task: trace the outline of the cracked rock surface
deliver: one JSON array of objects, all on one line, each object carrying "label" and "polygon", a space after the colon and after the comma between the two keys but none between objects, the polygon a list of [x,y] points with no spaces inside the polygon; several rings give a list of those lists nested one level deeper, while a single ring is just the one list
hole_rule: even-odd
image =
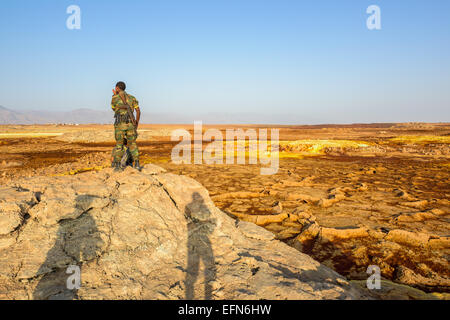
[{"label": "cracked rock surface", "polygon": [[[124,172],[115,173],[110,169],[71,176],[24,178],[3,187],[0,193],[0,299],[263,299],[363,299],[369,297],[360,288],[310,257],[276,239],[274,234],[250,222],[236,221],[215,207],[204,187],[191,178],[167,173],[160,167],[147,165],[141,173],[128,167]],[[80,267],[81,283],[79,289],[68,289],[67,282],[72,276],[69,266]]]}]

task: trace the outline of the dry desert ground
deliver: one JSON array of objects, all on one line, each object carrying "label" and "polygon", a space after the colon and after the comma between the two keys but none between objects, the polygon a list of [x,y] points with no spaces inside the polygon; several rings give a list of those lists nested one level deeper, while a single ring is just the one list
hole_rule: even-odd
[{"label": "dry desert ground", "polygon": [[[205,186],[216,206],[234,218],[255,223],[274,233],[277,238],[296,248],[357,283],[365,284],[368,265],[379,266],[384,281],[392,286],[403,285],[443,298],[450,294],[450,124],[405,123],[393,124],[282,126],[269,126],[279,129],[279,171],[272,175],[260,175],[261,164],[248,164],[248,153],[245,164],[176,164],[171,161],[171,151],[178,142],[170,141],[171,130],[183,128],[192,133],[193,125],[140,125],[138,143],[143,164],[154,163],[171,172],[192,177]],[[87,171],[100,170],[110,166],[110,156],[114,141],[112,125],[37,125],[33,126],[1,125],[0,130],[0,184],[11,185],[16,178],[40,175],[74,175]],[[260,129],[268,126],[209,125],[202,129],[216,128],[224,132],[227,128]],[[382,295],[389,296],[389,291],[382,291]]]}]

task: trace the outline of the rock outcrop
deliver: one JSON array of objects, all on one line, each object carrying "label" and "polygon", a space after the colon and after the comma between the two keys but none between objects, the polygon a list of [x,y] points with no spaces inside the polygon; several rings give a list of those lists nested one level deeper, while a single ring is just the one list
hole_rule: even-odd
[{"label": "rock outcrop", "polygon": [[[367,299],[365,292],[335,272],[295,249],[274,238],[274,234],[250,222],[234,220],[213,205],[206,189],[193,179],[164,172],[163,168],[147,165],[142,172],[129,168],[118,174],[109,169],[70,176],[46,177],[34,177],[20,180],[1,189],[0,196],[0,299],[267,299]],[[68,279],[76,274],[76,267],[81,271],[81,287],[70,290],[66,287]]]}]

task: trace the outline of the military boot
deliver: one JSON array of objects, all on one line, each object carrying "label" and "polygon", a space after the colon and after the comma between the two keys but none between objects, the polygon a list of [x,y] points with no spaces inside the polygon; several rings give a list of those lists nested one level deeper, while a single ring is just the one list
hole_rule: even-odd
[{"label": "military boot", "polygon": [[133,168],[137,169],[138,171],[142,171],[142,168],[139,163],[139,160],[135,160],[133,166]]},{"label": "military boot", "polygon": [[117,171],[122,171],[123,169],[120,163],[121,162],[115,162],[114,165],[114,171],[119,172]]}]

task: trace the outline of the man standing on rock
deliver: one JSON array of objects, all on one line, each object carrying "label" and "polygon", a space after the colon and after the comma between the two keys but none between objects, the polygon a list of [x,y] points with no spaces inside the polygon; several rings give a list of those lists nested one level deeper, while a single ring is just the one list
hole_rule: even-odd
[{"label": "man standing on rock", "polygon": [[[140,118],[140,108],[137,99],[133,96],[125,92],[126,86],[124,82],[120,81],[116,85],[115,89],[113,89],[113,95],[111,103],[111,107],[115,113],[115,122],[114,124],[116,145],[112,152],[112,165],[116,171],[122,170],[123,168],[120,163],[125,151],[124,148],[124,140],[126,139],[127,146],[133,159],[133,167],[140,171],[142,169],[139,163],[139,151],[136,143],[137,135],[137,129]],[[136,110],[136,120],[134,117],[133,111]]]}]

